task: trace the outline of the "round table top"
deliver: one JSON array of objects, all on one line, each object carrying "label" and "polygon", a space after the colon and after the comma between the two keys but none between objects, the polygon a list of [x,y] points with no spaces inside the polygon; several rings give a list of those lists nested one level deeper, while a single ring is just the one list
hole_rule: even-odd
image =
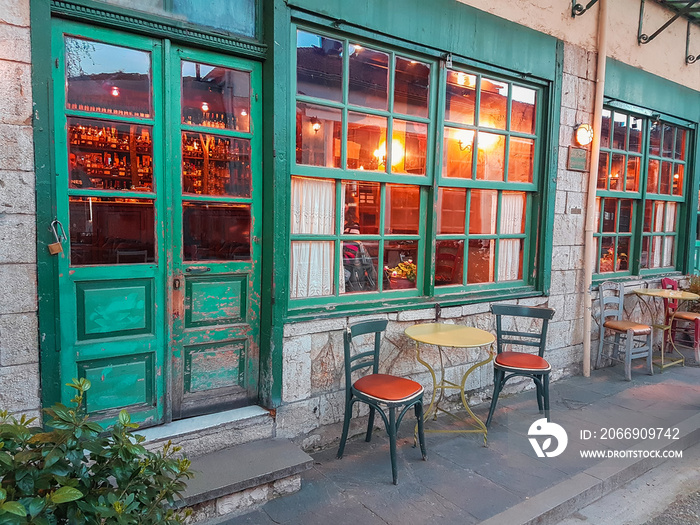
[{"label": "round table top", "polygon": [[663,289],[644,288],[632,290],[634,293],[640,295],[644,295],[669,299],[688,300],[695,300],[700,299],[700,296],[694,293],[681,290]]},{"label": "round table top", "polygon": [[405,334],[410,338],[416,341],[428,344],[440,346],[463,348],[469,348],[483,346],[495,342],[495,336],[488,332],[477,328],[461,325],[438,323],[426,323],[410,326],[405,330]]}]

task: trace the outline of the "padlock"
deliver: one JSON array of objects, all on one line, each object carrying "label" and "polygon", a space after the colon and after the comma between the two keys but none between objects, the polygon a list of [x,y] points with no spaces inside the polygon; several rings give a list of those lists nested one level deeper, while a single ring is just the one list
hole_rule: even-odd
[{"label": "padlock", "polygon": [[56,255],[63,252],[62,244],[60,242],[56,242],[48,245],[48,249],[51,255]]},{"label": "padlock", "polygon": [[[61,223],[56,218],[51,224],[51,230],[56,240],[57,241],[48,245],[48,249],[51,255],[55,255],[59,254],[63,252],[62,240],[67,238],[65,232]],[[59,234],[57,230],[57,225],[61,233]]]}]

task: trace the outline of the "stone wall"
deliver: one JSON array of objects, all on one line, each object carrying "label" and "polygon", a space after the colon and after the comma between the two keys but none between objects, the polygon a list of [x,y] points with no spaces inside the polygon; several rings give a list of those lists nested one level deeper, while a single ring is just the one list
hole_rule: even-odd
[{"label": "stone wall", "polygon": [[29,0],[0,0],[0,284],[0,399],[0,408],[16,413],[29,413],[36,416],[40,407],[37,308],[35,186],[32,128],[32,108]]},{"label": "stone wall", "polygon": [[[284,354],[283,404],[277,411],[277,435],[292,438],[306,448],[323,446],[339,438],[344,410],[343,331],[348,324],[369,318],[387,318],[389,323],[383,342],[381,371],[412,378],[426,386],[431,385],[430,374],[415,359],[415,343],[404,335],[405,328],[415,323],[435,320],[435,309],[417,310],[359,317],[345,317],[285,325]],[[551,307],[557,311],[550,324],[546,356],[553,368],[552,380],[581,373],[583,334],[583,251],[587,182],[587,173],[566,171],[568,146],[573,144],[574,126],[578,123],[591,123],[594,99],[596,55],[577,46],[565,45],[564,69],[554,230],[551,290],[549,296],[518,300],[518,304]],[[440,321],[475,326],[495,333],[495,318],[489,313],[490,303],[443,308]],[[450,350],[450,361],[447,365],[447,379],[459,383],[465,370],[485,357],[487,350]],[[471,403],[490,399],[493,384],[492,365],[487,365],[478,369],[470,376],[467,386]],[[532,387],[532,381],[508,382],[505,393]],[[421,352],[428,362],[436,362],[436,349],[426,346]],[[362,432],[362,420],[355,422],[354,432]]]}]

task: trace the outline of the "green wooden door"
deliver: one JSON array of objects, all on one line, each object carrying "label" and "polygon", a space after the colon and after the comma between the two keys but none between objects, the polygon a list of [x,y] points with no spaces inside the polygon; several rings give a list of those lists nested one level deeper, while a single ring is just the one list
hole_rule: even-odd
[{"label": "green wooden door", "polygon": [[[139,420],[150,424],[248,402],[257,398],[257,313],[259,281],[259,240],[260,192],[255,180],[259,175],[260,145],[253,131],[257,124],[260,104],[249,95],[259,92],[259,71],[256,66],[212,55],[202,55],[171,48],[169,42],[65,22],[56,22],[53,27],[56,228],[65,230],[64,252],[57,255],[59,304],[60,382],[64,385],[74,377],[87,377],[93,384],[87,396],[87,410],[96,418],[110,419],[125,407]],[[74,395],[70,388],[63,386],[60,400],[67,403]],[[227,128],[215,120],[231,120],[237,110],[239,119]]]}]

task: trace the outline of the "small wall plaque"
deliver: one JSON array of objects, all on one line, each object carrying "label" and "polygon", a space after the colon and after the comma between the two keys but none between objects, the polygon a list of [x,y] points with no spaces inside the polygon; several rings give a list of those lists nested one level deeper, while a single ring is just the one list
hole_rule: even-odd
[{"label": "small wall plaque", "polygon": [[570,146],[569,151],[567,167],[568,170],[577,171],[588,171],[588,150],[584,148],[578,148]]}]

